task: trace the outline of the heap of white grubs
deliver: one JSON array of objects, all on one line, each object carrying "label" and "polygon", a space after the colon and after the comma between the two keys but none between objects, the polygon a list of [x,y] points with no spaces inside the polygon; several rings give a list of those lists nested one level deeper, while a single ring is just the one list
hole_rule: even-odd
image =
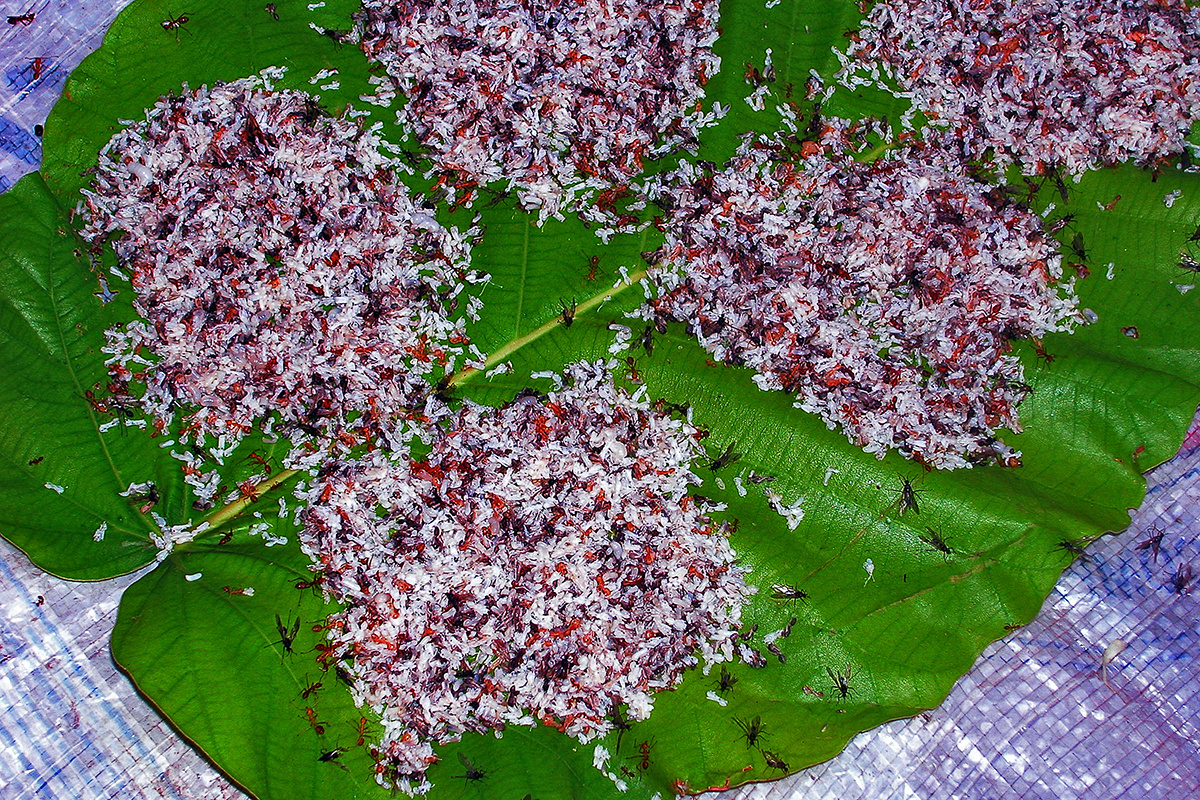
[{"label": "heap of white grubs", "polygon": [[561,215],[563,210],[596,210],[579,200],[624,187],[642,172],[644,159],[670,149],[695,147],[698,132],[721,112],[700,112],[704,84],[720,67],[711,47],[717,38],[718,1],[710,0],[556,0],[527,4],[489,0],[397,3],[367,0],[358,15],[355,31],[367,56],[383,64],[395,87],[408,98],[398,117],[428,149],[437,170],[461,175],[459,191],[470,192],[475,183],[507,182],[526,209],[538,209],[541,218]]},{"label": "heap of white grubs", "polygon": [[205,442],[220,457],[266,416],[277,412],[285,434],[295,442],[337,438],[346,446],[365,440],[398,447],[415,421],[433,413],[430,386],[463,365],[468,350],[463,318],[477,314],[476,300],[460,296],[465,285],[484,278],[470,270],[467,235],[443,226],[413,202],[393,172],[394,162],[379,153],[380,137],[348,118],[328,118],[307,94],[270,88],[279,70],[261,76],[162,98],[141,121],[118,132],[102,151],[94,183],[84,193],[85,238],[98,242],[116,234],[112,245],[136,292],[135,307],[142,319],[109,334],[110,369],[119,383],[135,375],[147,384],[141,403],[163,430],[183,407],[182,438]]},{"label": "heap of white grubs", "polygon": [[956,155],[931,145],[909,144],[867,164],[856,160],[872,124],[825,120],[819,141],[801,142],[795,134],[746,140],[725,168],[686,165],[665,183],[660,201],[672,210],[652,274],[660,292],[641,312],[649,318],[682,320],[717,359],[754,368],[759,387],[798,394],[798,407],[821,415],[830,427],[841,426],[853,442],[880,457],[890,448],[935,467],[952,468],[993,461],[1015,464],[1017,454],[995,437],[997,428],[1020,429],[1015,406],[1027,391],[1020,362],[1008,351],[1013,340],[1071,328],[1077,319],[1071,281],[1063,281],[1057,245],[1043,230],[1040,218],[1009,202],[1003,192],[973,181]]},{"label": "heap of white grubs", "polygon": [[843,79],[853,84],[873,62],[881,62],[922,111],[948,128],[972,159],[993,154],[1000,167],[1017,161],[1027,175],[1059,167],[1071,174],[1130,160],[1146,165],[1181,152],[1184,138],[1200,114],[1200,9],[1179,0],[1028,0],[885,0],[874,5],[852,43]]},{"label": "heap of white grubs", "polygon": [[463,734],[543,721],[585,741],[610,731],[615,706],[627,705],[630,720],[648,717],[654,692],[677,684],[684,669],[697,663],[697,648],[709,663],[733,658],[742,604],[749,593],[728,543],[686,492],[698,480],[688,465],[702,453],[693,427],[652,408],[643,398],[613,387],[606,364],[575,364],[545,400],[528,394],[497,410],[466,403],[424,460],[395,459],[377,451],[361,460],[326,469],[306,493],[303,546],[319,565],[326,585],[346,607],[331,618],[329,659],[352,657],[356,699],[381,714],[385,734],[376,754],[381,782],[409,792],[426,790],[425,769],[436,760],[431,744],[457,740]]}]

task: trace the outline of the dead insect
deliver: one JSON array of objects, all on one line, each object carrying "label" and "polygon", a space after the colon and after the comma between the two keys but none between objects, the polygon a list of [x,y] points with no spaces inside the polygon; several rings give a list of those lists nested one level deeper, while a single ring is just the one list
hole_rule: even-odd
[{"label": "dead insect", "polygon": [[1071,223],[1075,218],[1075,214],[1066,214],[1053,220],[1047,226],[1047,231],[1053,234],[1058,232]]},{"label": "dead insect", "polygon": [[759,475],[751,471],[748,476],[747,480],[754,484],[760,484],[766,482],[774,481],[775,479],[773,476]]},{"label": "dead insect", "polygon": [[903,516],[909,509],[918,515],[920,512],[917,497],[917,493],[909,479],[905,478],[900,491],[900,496],[897,501],[898,515]]},{"label": "dead insect", "polygon": [[847,663],[844,670],[840,672],[835,672],[829,667],[825,668],[828,676],[833,682],[834,690],[837,692],[839,701],[844,700],[854,693],[850,683],[852,676],[852,665]]},{"label": "dead insect", "polygon": [[1140,336],[1140,332],[1136,326],[1126,326],[1121,329],[1122,333],[1129,338],[1138,339]]},{"label": "dead insect", "polygon": [[279,20],[279,16],[277,12],[275,3],[269,3],[265,5],[264,10],[273,17],[274,20]]},{"label": "dead insect", "polygon": [[785,772],[789,771],[789,765],[781,759],[779,755],[771,751],[762,750],[762,754],[768,767]]},{"label": "dead insect", "polygon": [[35,458],[28,461],[28,466],[34,466],[40,463],[44,460],[45,456],[39,456]]},{"label": "dead insect", "polygon": [[730,673],[726,666],[722,665],[721,672],[718,678],[716,691],[722,695],[731,690],[738,680],[738,678]]},{"label": "dead insect", "polygon": [[735,638],[743,641],[748,641],[752,639],[757,632],[759,625],[758,623],[754,623],[747,629],[736,634],[735,633]]},{"label": "dead insect", "polygon": [[347,748],[340,747],[325,751],[323,751],[318,757],[318,761],[326,763],[331,763],[336,761],[345,750]]},{"label": "dead insect", "polygon": [[771,642],[766,645],[768,651],[775,655],[780,662],[781,663],[786,663],[786,657],[775,642]]},{"label": "dead insect", "polygon": [[573,300],[568,304],[564,302],[560,314],[560,322],[565,327],[570,327],[574,320],[577,307],[577,303]]},{"label": "dead insect", "polygon": [[1152,561],[1156,563],[1157,559],[1165,533],[1157,528],[1153,527],[1149,530],[1153,532],[1151,536],[1137,545],[1135,550],[1151,550]]},{"label": "dead insect", "polygon": [[7,16],[7,21],[9,25],[21,25],[27,27],[33,23],[35,19],[35,13],[29,13],[18,15],[11,15]]},{"label": "dead insect", "polygon": [[1077,557],[1082,557],[1086,558],[1085,547],[1092,541],[1084,536],[1080,538],[1070,539],[1065,538],[1059,541],[1054,548],[1072,554],[1072,560]]},{"label": "dead insect", "polygon": [[644,350],[647,356],[653,355],[654,341],[653,343],[654,330],[653,326],[648,324],[639,338],[638,343]]},{"label": "dead insect", "polygon": [[797,617],[791,617],[786,625],[781,629],[780,638],[786,638],[790,636],[793,627],[797,621]]},{"label": "dead insect", "polygon": [[761,721],[760,716],[756,716],[749,722],[735,716],[733,721],[742,731],[747,743],[747,748],[758,746],[759,741],[765,738],[765,726]]},{"label": "dead insect", "polygon": [[804,591],[797,586],[788,584],[774,584],[771,588],[771,598],[775,600],[790,601],[805,600],[810,596]]},{"label": "dead insect", "polygon": [[926,526],[926,530],[929,534],[919,536],[920,540],[926,543],[934,550],[942,553],[948,556],[953,555],[953,552],[943,537],[931,527]]},{"label": "dead insect", "polygon": [[609,717],[613,728],[618,731],[617,741],[614,749],[614,753],[619,753],[620,746],[622,738],[625,732],[631,729],[630,723],[621,708],[620,704],[614,700],[612,710]]},{"label": "dead insect", "polygon": [[1076,232],[1071,241],[1071,250],[1080,260],[1087,260],[1087,250],[1084,241],[1084,237],[1082,232]]},{"label": "dead insect", "polygon": [[476,767],[468,757],[459,752],[457,755],[458,759],[465,769],[465,774],[456,777],[461,777],[468,781],[476,781],[481,780],[486,777],[486,772]]},{"label": "dead insect", "polygon": [[280,639],[274,642],[270,642],[267,646],[278,644],[282,645],[286,655],[293,655],[293,645],[298,634],[301,620],[297,618],[290,628],[284,623],[279,615],[275,613],[275,622],[277,631],[280,635]]},{"label": "dead insect", "polygon": [[741,456],[733,451],[734,442],[731,442],[720,455],[709,464],[709,470],[715,472],[739,460]]},{"label": "dead insect", "polygon": [[1176,594],[1184,594],[1187,590],[1190,583],[1193,577],[1193,572],[1190,564],[1181,564],[1177,569],[1171,580],[1171,586]]},{"label": "dead insect", "polygon": [[143,503],[139,508],[140,513],[144,514],[148,513],[159,500],[160,496],[155,483],[147,483],[144,490],[140,492],[136,492],[129,495],[131,501]]}]

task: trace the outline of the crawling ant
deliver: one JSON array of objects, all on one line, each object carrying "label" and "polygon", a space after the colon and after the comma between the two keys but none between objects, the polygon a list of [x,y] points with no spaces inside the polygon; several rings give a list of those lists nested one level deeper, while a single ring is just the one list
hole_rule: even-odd
[{"label": "crawling ant", "polygon": [[783,761],[779,755],[771,751],[762,750],[762,754],[768,767],[779,770],[784,772],[788,772],[790,768],[787,762]]},{"label": "crawling ant", "polygon": [[628,372],[627,376],[630,382],[637,384],[643,383],[641,375],[636,366],[636,360],[631,356],[625,358],[625,362]]},{"label": "crawling ant", "polygon": [[834,683],[834,690],[838,693],[839,701],[848,698],[853,692],[850,682],[853,673],[851,664],[847,663],[844,670],[840,672],[835,672],[829,667],[825,668],[828,676]]},{"label": "crawling ant", "polygon": [[947,556],[953,555],[953,552],[943,537],[931,527],[926,526],[926,530],[929,534],[919,536],[920,540],[926,543],[934,550],[942,553]]},{"label": "crawling ant", "polygon": [[721,671],[717,683],[717,692],[723,695],[727,692],[732,689],[739,679],[730,673],[726,666],[722,665]]},{"label": "crawling ant", "polygon": [[319,690],[322,686],[322,682],[314,682],[306,686],[302,691],[300,695],[302,699],[307,699],[312,694]]},{"label": "crawling ant", "polygon": [[361,717],[357,727],[358,736],[356,742],[356,746],[362,746],[364,743],[366,734],[367,718],[364,716]]},{"label": "crawling ant", "polygon": [[28,461],[28,466],[35,466],[43,461],[45,457],[43,456],[39,456],[35,458]]},{"label": "crawling ant", "polygon": [[486,777],[486,772],[476,767],[468,757],[459,752],[457,755],[458,759],[465,769],[465,774],[456,777],[461,777],[468,781],[476,781],[481,780]]},{"label": "crawling ant", "polygon": [[709,470],[715,472],[735,462],[740,459],[741,455],[733,451],[734,442],[731,442],[720,455],[710,463]]},{"label": "crawling ant", "polygon": [[164,31],[169,32],[174,31],[177,43],[180,40],[178,34],[180,30],[187,32],[191,35],[191,33],[185,26],[190,20],[189,15],[182,15],[175,17],[169,14],[169,18],[160,23]]},{"label": "crawling ant", "polygon": [[599,255],[594,255],[590,257],[589,270],[587,274],[586,280],[591,281],[595,280],[599,261]]},{"label": "crawling ant", "polygon": [[266,458],[265,458],[256,451],[252,451],[248,456],[248,460],[258,464],[261,468],[264,474],[269,476],[272,472],[272,467]]},{"label": "crawling ant", "polygon": [[1034,338],[1032,341],[1032,345],[1037,359],[1047,364],[1047,365],[1051,363],[1055,360],[1055,356],[1047,352],[1039,339]]},{"label": "crawling ant", "polygon": [[324,723],[318,721],[316,711],[310,707],[306,707],[305,712],[311,727],[313,728],[318,735],[324,735],[325,731]]},{"label": "crawling ant", "polygon": [[1138,544],[1135,549],[1138,550],[1151,550],[1152,557],[1152,561],[1156,563],[1157,559],[1165,533],[1165,532],[1155,527],[1150,529],[1153,533],[1150,537]]},{"label": "crawling ant", "polygon": [[761,721],[760,716],[756,716],[749,722],[740,718],[734,717],[733,722],[743,731],[743,735],[747,742],[747,748],[753,747],[757,747],[760,740],[765,738],[765,726]]},{"label": "crawling ant", "polygon": [[286,655],[293,655],[293,645],[298,634],[301,621],[298,617],[290,628],[283,622],[280,616],[276,612],[275,617],[275,625],[280,637],[278,641],[269,643],[267,647],[276,644],[281,644]]},{"label": "crawling ant", "polygon": [[649,770],[650,760],[649,756],[650,751],[654,744],[654,739],[641,742],[638,746],[639,754],[630,758],[638,760],[637,768],[643,771]]},{"label": "crawling ant", "polygon": [[574,320],[577,307],[577,303],[573,300],[568,304],[564,302],[560,314],[560,322],[565,327],[570,327]]}]

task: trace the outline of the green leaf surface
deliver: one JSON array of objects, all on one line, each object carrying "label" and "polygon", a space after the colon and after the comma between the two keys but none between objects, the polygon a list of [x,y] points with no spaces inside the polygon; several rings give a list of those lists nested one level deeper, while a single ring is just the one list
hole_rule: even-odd
[{"label": "green leaf surface", "polygon": [[[834,756],[856,732],[935,706],[988,643],[1031,619],[1078,547],[1125,524],[1145,492],[1141,473],[1174,454],[1200,397],[1200,294],[1180,290],[1197,278],[1176,265],[1200,217],[1200,177],[1171,168],[1159,175],[1123,167],[1087,175],[1064,203],[1052,187],[1034,200],[1039,210],[1053,200],[1087,242],[1089,275],[1078,280],[1081,305],[1095,310],[1097,321],[1073,334],[1045,337],[1045,361],[1026,343],[1020,353],[1033,391],[1020,408],[1024,431],[1004,438],[1024,452],[1023,466],[929,473],[893,454],[877,461],[781,394],[759,391],[747,370],[715,365],[679,325],[625,354],[622,381],[645,383],[650,397],[690,404],[713,458],[730,445],[741,459],[715,472],[702,465],[700,494],[729,506],[723,517],[738,524],[731,540],[759,591],[743,614],[763,634],[796,620],[765,668],[728,667],[736,682],[713,701],[719,675],[692,671],[677,690],[659,695],[651,718],[603,741],[629,791],[623,794],[592,766],[594,744],[583,745],[549,728],[509,728],[502,738],[475,735],[438,749],[431,797],[640,798],[775,778]],[[112,26],[101,49],[76,69],[46,127],[44,168],[0,198],[0,471],[0,532],[54,574],[83,580],[115,576],[154,562],[155,513],[170,526],[203,521],[159,435],[123,425],[99,431],[114,414],[103,402],[105,328],[133,319],[129,286],[114,281],[115,301],[100,302],[111,254],[89,254],[69,215],[101,145],[165,93],[287,65],[286,86],[305,89],[318,70],[336,67],[342,88],[321,97],[335,112],[369,88],[364,57],[308,27],[347,28],[355,3],[337,0],[312,13],[301,3],[277,3],[277,21],[256,1],[189,3],[186,26],[163,30],[176,8],[146,0],[131,5]],[[304,583],[314,580],[288,511],[279,511],[296,480],[274,465],[271,489],[211,519],[215,526],[175,550],[125,592],[113,641],[114,657],[152,703],[233,780],[260,799],[383,798],[367,748],[379,729],[371,714],[354,707],[347,687],[318,661],[328,605]],[[454,386],[457,396],[497,405],[526,387],[547,388],[530,374],[608,355],[613,323],[643,327],[623,316],[643,302],[642,288],[618,283],[622,272],[637,276],[662,237],[654,228],[604,244],[576,219],[539,226],[509,201],[482,210],[485,232],[473,259],[493,280],[478,290],[486,306],[469,333],[480,349],[515,367],[508,375],[468,374]],[[727,118],[704,136],[701,157],[722,161],[743,132],[773,130],[779,116],[747,107],[743,65],[761,65],[770,46],[778,76],[775,102],[802,95],[811,68],[829,80],[838,63],[830,51],[861,16],[850,2],[794,0],[766,10],[760,0],[725,2],[719,51],[725,68],[708,86],[710,98],[732,106]],[[272,465],[276,446],[260,439],[245,442],[221,472],[229,488]],[[889,94],[839,91],[826,113],[898,115],[901,108]],[[768,505],[764,489],[790,503],[803,496],[805,516],[793,531]],[[158,501],[119,496],[130,483],[155,481]],[[289,544],[269,547],[253,526],[262,520]],[[796,586],[808,597],[790,600],[772,596],[774,584]],[[914,489],[919,511],[899,502],[906,480]],[[466,228],[471,211],[443,212],[445,220]],[[386,111],[374,111],[391,138],[402,138]],[[578,304],[573,325],[561,324],[562,308]],[[470,781],[459,754],[484,775]],[[1183,196],[1169,209],[1162,198],[1177,188]],[[749,471],[775,480],[750,484]]]}]

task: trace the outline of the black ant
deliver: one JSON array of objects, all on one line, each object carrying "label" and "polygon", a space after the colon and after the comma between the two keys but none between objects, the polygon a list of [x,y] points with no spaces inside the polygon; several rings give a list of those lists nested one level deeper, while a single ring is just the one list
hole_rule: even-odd
[{"label": "black ant", "polygon": [[839,700],[843,700],[849,697],[853,692],[850,682],[853,672],[851,664],[847,663],[844,671],[839,672],[835,672],[829,667],[825,668],[828,676],[834,683],[834,688],[839,696]]},{"label": "black ant", "polygon": [[733,721],[743,732],[744,737],[747,742],[747,748],[752,747],[757,747],[759,741],[765,737],[765,726],[761,721],[760,716],[756,716],[748,723],[742,719],[734,717]]}]

